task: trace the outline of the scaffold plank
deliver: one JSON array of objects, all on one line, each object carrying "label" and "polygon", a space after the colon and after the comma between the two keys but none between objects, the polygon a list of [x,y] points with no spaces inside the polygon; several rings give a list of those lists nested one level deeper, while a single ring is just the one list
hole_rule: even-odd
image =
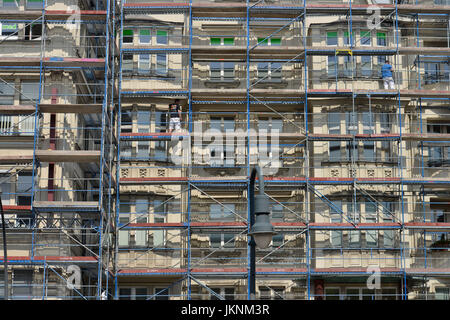
[{"label": "scaffold plank", "polygon": [[39,110],[43,113],[77,113],[81,114],[88,113],[102,113],[102,104],[39,104]]},{"label": "scaffold plank", "polygon": [[65,150],[36,150],[35,154],[37,159],[42,162],[99,162],[100,160],[101,152],[99,151]]},{"label": "scaffold plank", "polygon": [[0,105],[0,114],[31,114],[35,112],[36,110],[35,106],[29,105]]}]

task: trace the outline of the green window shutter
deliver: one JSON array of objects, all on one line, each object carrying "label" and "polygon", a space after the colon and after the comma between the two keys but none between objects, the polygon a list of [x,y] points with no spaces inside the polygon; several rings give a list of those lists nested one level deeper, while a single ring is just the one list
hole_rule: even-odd
[{"label": "green window shutter", "polygon": [[281,44],[281,38],[271,38],[271,45],[274,46],[280,46]]},{"label": "green window shutter", "polygon": [[213,45],[220,45],[221,43],[221,38],[210,38],[210,44]]},{"label": "green window shutter", "polygon": [[157,36],[167,36],[168,32],[163,30],[158,30],[157,32]]},{"label": "green window shutter", "polygon": [[370,38],[370,31],[361,31],[360,36],[362,37],[366,37]]},{"label": "green window shutter", "polygon": [[133,36],[133,30],[123,30],[123,36]]},{"label": "green window shutter", "polygon": [[224,45],[234,45],[234,38],[224,38]]},{"label": "green window shutter", "polygon": [[258,38],[258,43],[260,43],[262,45],[268,45],[268,39],[262,38]]},{"label": "green window shutter", "polygon": [[327,32],[327,37],[333,38],[331,37],[337,37],[337,32]]},{"label": "green window shutter", "polygon": [[387,39],[386,38],[386,33],[377,33],[377,38]]},{"label": "green window shutter", "polygon": [[[350,33],[348,31],[344,31],[344,35],[345,37],[349,37]],[[352,31],[351,35],[354,36],[354,34]]]},{"label": "green window shutter", "polygon": [[[44,0],[27,0],[27,2],[40,3],[44,2],[42,1]],[[2,0],[5,2],[14,2],[14,0]]]},{"label": "green window shutter", "polygon": [[144,30],[140,30],[140,35],[147,36],[151,35],[150,34],[150,30],[146,29],[142,29]]}]

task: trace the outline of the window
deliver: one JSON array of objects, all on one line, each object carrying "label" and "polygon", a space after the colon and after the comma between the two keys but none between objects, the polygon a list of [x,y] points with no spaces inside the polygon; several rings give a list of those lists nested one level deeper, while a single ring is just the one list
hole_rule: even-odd
[{"label": "window", "polygon": [[282,65],[281,63],[269,62],[262,62],[258,63],[258,80],[260,80],[260,82],[268,81],[273,82],[281,82],[282,70]]},{"label": "window", "polygon": [[[363,112],[362,114],[363,132],[365,134],[373,134],[374,132],[374,128],[375,124],[374,123],[373,114],[369,112]],[[363,144],[363,156],[365,161],[369,161],[374,162],[375,160],[375,142],[373,141],[364,141]]]},{"label": "window", "polygon": [[280,247],[284,242],[284,235],[282,233],[278,233],[275,235],[273,235],[272,240],[272,247],[275,248]]},{"label": "window", "polygon": [[[348,31],[344,31],[344,45],[349,46],[350,44],[350,33]],[[352,40],[353,44],[355,42],[354,33],[354,32],[351,33]]]},{"label": "window", "polygon": [[[9,181],[10,180],[5,178],[9,176],[9,175],[0,174],[0,194],[2,202],[3,205],[7,205],[10,204],[11,192],[11,182]],[[1,115],[0,117],[0,124],[1,122]],[[1,127],[0,129],[1,131]]]},{"label": "window", "polygon": [[16,201],[18,205],[31,205],[31,200],[32,178],[32,173],[30,172],[19,172],[17,178],[16,193],[17,197]]},{"label": "window", "polygon": [[352,76],[353,68],[353,57],[351,56],[345,56],[343,57],[344,61],[344,76],[346,77],[350,77]]},{"label": "window", "polygon": [[[214,287],[210,289],[218,295],[222,297],[226,300],[235,300],[235,289],[231,287]],[[211,293],[210,294],[210,300],[219,300],[219,298],[215,295]]]},{"label": "window", "polygon": [[[376,223],[377,221],[377,207],[375,203],[366,201],[365,204],[366,223]],[[367,230],[366,233],[366,245],[369,247],[377,247],[378,245],[378,231],[376,230]]]},{"label": "window", "polygon": [[217,221],[218,220],[233,221],[235,220],[235,216],[233,212],[234,210],[235,212],[235,204],[231,204],[227,203],[223,205],[214,203],[215,204],[210,204],[210,213],[209,215],[211,220]]},{"label": "window", "polygon": [[380,46],[386,46],[387,44],[386,37],[386,33],[382,32],[377,32],[377,45]]},{"label": "window", "polygon": [[325,300],[340,300],[340,289],[338,288],[325,288]]},{"label": "window", "polygon": [[[383,222],[388,223],[393,221],[394,220],[393,215],[393,202],[384,201],[382,203],[381,201],[383,216]],[[383,243],[384,247],[389,248],[393,248],[394,246],[394,239],[395,231],[393,230],[383,230]]]},{"label": "window", "polygon": [[150,44],[151,42],[151,30],[149,29],[140,29],[139,32],[139,43],[142,44]]},{"label": "window", "polygon": [[438,61],[440,62],[425,62],[424,65],[424,80],[425,84],[431,84],[441,82],[448,81],[450,74],[450,70],[449,65],[447,61],[441,61],[443,62]]},{"label": "window", "polygon": [[[328,116],[328,126],[329,134],[340,134],[340,117],[341,113],[329,113]],[[329,144],[329,161],[340,161],[341,159],[341,145],[340,141],[330,141]]]},{"label": "window", "polygon": [[390,128],[390,115],[387,113],[380,113],[380,129],[381,133],[390,133],[391,129]]},{"label": "window", "polygon": [[33,270],[13,270],[12,289],[12,298],[20,300],[30,300],[33,298],[32,294],[33,274]]},{"label": "window", "polygon": [[119,299],[122,300],[146,300],[148,296],[147,293],[147,288],[139,287],[135,288],[119,288]]},{"label": "window", "polygon": [[[153,222],[156,223],[165,223],[166,221],[166,204],[164,201],[160,200],[154,200],[153,203]],[[164,246],[165,246],[166,242],[165,230],[153,230],[152,233],[153,243],[153,247]]]},{"label": "window", "polygon": [[21,116],[18,116],[18,124],[19,134],[25,136],[29,136],[34,135],[34,129],[35,119],[33,115],[25,115]]},{"label": "window", "polygon": [[434,146],[432,147],[428,147],[429,161],[429,166],[438,166],[442,165],[443,159],[443,154],[442,150],[443,148],[439,146]]},{"label": "window", "polygon": [[[122,159],[128,158],[131,157],[132,153],[132,142],[130,141],[121,141],[120,144],[120,155]],[[126,131],[122,129],[122,132],[126,132]],[[130,130],[126,130],[130,132],[132,131]]]},{"label": "window", "polygon": [[258,128],[258,130],[263,131],[261,130],[266,130],[267,133],[274,132],[276,129],[279,133],[283,132],[283,120],[278,118],[266,117],[264,118],[260,117],[257,122]]},{"label": "window", "polygon": [[370,56],[361,56],[361,76],[364,77],[371,77],[372,75],[372,57]]},{"label": "window", "polygon": [[359,300],[360,296],[360,293],[358,288],[347,288],[346,291],[346,300]]},{"label": "window", "polygon": [[374,290],[367,289],[361,288],[347,288],[346,291],[346,300],[375,300],[376,294]]},{"label": "window", "polygon": [[[140,199],[136,201],[135,205],[136,219],[136,223],[145,223],[149,222],[147,220],[149,211],[149,207],[148,200],[146,199]],[[146,230],[136,230],[135,235],[135,242],[136,246],[147,246],[148,244],[148,231]]]},{"label": "window", "polygon": [[285,293],[285,289],[284,287],[281,287],[277,288],[273,288],[273,294],[274,292],[273,300],[283,300],[284,298]]},{"label": "window", "polygon": [[[135,233],[135,242],[136,246],[146,247],[148,244],[148,231],[146,230],[136,230]],[[142,215],[142,213],[138,213],[137,211],[137,214],[139,214],[136,219],[136,223],[140,224],[141,223],[147,223],[147,216]]]},{"label": "window", "polygon": [[[167,159],[166,147],[167,141],[156,141],[155,143],[154,156],[155,161],[166,161]],[[167,117],[166,119],[167,116],[166,112],[157,111],[154,113],[155,119],[155,123],[156,131],[159,132],[164,132],[166,131]]]},{"label": "window", "polygon": [[8,116],[0,115],[0,135],[5,136],[10,135],[14,133],[13,122],[13,118],[12,116]]},{"label": "window", "polygon": [[[130,204],[120,204],[121,216],[119,217],[119,221],[120,227],[118,237],[119,235],[119,247],[125,247],[129,246],[129,231],[122,228],[124,227],[121,227],[127,225],[129,221]],[[122,214],[125,210],[125,214],[123,216]]]},{"label": "window", "polygon": [[40,40],[42,35],[42,24],[34,23],[33,22],[30,26],[29,24],[25,26],[25,40]]},{"label": "window", "polygon": [[338,44],[337,32],[327,32],[327,36],[326,41],[327,41],[327,45],[332,45],[334,46]]},{"label": "window", "polygon": [[271,220],[274,222],[280,222],[284,221],[284,209],[282,205],[277,203],[272,205],[271,214]]},{"label": "window", "polygon": [[362,289],[362,300],[375,300],[376,295],[375,290],[367,289]]},{"label": "window", "polygon": [[450,288],[444,287],[436,287],[435,290],[435,300],[450,300]]},{"label": "window", "polygon": [[[137,119],[138,133],[148,133],[150,130],[150,111],[144,110],[139,110],[137,113]],[[145,160],[150,158],[149,148],[150,146],[150,142],[148,141],[138,141],[138,150],[137,155],[140,160]]]},{"label": "window", "polygon": [[337,75],[337,57],[335,56],[328,56],[327,59],[327,72],[329,77],[336,77]]},{"label": "window", "polygon": [[[345,112],[346,120],[347,134],[353,135],[357,134],[358,130],[357,113],[355,112]],[[357,142],[353,141],[349,141],[351,142],[347,142],[346,152],[347,160],[348,161],[358,161],[358,147]]]},{"label": "window", "polygon": [[37,82],[21,82],[21,88],[20,103],[24,104],[28,103],[35,104],[39,97],[39,83]]},{"label": "window", "polygon": [[[6,9],[17,9],[18,7],[18,3],[20,3],[16,0],[2,0],[3,4],[3,8]],[[40,2],[41,4],[41,9],[42,7],[42,2]]]},{"label": "window", "polygon": [[[352,202],[348,202],[347,205],[347,215],[350,221],[352,221],[356,224],[360,222],[360,203],[357,203],[355,207]],[[354,230],[348,232],[349,238],[349,246],[352,247],[360,247],[360,231],[352,231]]]},{"label": "window", "polygon": [[257,40],[259,44],[259,45],[266,46],[280,46],[281,44],[281,38],[273,38],[271,37],[267,38],[259,37]]},{"label": "window", "polygon": [[210,40],[210,45],[215,46],[221,45],[228,46],[233,46],[234,44],[234,37],[221,37],[223,38],[215,37],[211,37]]},{"label": "window", "polygon": [[133,43],[133,39],[134,31],[130,29],[126,29],[124,30],[123,31],[123,43]]},{"label": "window", "polygon": [[371,32],[369,31],[361,31],[360,36],[361,40],[360,41],[362,46],[370,46],[371,44]]},{"label": "window", "polygon": [[13,129],[14,131],[12,124],[13,117],[12,116],[4,115],[0,115],[0,135],[9,135],[13,134]]},{"label": "window", "polygon": [[224,247],[227,248],[231,248],[235,246],[234,234],[220,233],[213,233],[211,234],[210,235],[210,242],[211,248],[220,248]]},{"label": "window", "polygon": [[165,288],[157,287],[155,288],[154,289],[154,300],[169,300],[169,292],[168,288]]},{"label": "window", "polygon": [[150,55],[148,54],[141,54],[139,55],[138,64],[138,73],[145,74],[151,73],[150,72],[150,65],[151,67],[150,60]]},{"label": "window", "polygon": [[222,45],[222,39],[224,38],[211,37],[210,40],[210,45],[214,45],[212,46],[218,45]]},{"label": "window", "polygon": [[270,300],[271,297],[270,288],[266,287],[259,287],[260,300]]},{"label": "window", "polygon": [[377,62],[378,68],[376,68],[377,70],[377,75],[380,79],[381,77],[381,68],[384,64],[386,60],[386,56],[377,56]]},{"label": "window", "polygon": [[17,40],[18,38],[18,33],[17,35],[18,29],[18,28],[17,24],[13,23],[0,23],[1,29],[1,33],[0,40],[4,39],[11,40]]},{"label": "window", "polygon": [[26,9],[31,10],[38,10],[43,8],[43,0],[27,0],[26,3]]},{"label": "window", "polygon": [[135,300],[133,299],[132,298],[132,288],[120,288],[119,291],[119,296],[120,300]]},{"label": "window", "polygon": [[156,56],[156,74],[161,75],[166,75],[167,73],[167,55],[164,53],[158,53]]},{"label": "window", "polygon": [[211,81],[234,81],[234,72],[235,64],[232,62],[211,62],[210,65],[210,77]]},{"label": "window", "polygon": [[168,44],[168,31],[164,30],[157,30],[156,34],[157,36],[156,41],[157,39],[157,44],[164,44],[164,45]]},{"label": "window", "polygon": [[396,300],[396,289],[394,288],[383,288],[381,293],[382,299],[383,300]]},{"label": "window", "polygon": [[[209,146],[210,154],[210,166],[234,166],[235,154],[235,144],[226,144],[226,139],[225,134],[222,138],[221,142],[219,137],[218,141],[214,140],[215,143],[211,143]],[[235,122],[234,118],[228,117],[210,117],[210,129],[219,131],[224,134],[228,131],[234,132],[235,128]]]},{"label": "window", "polygon": [[[340,200],[335,200],[334,199],[333,204],[336,208],[330,207],[330,217],[331,223],[341,223],[342,221],[342,201]],[[332,230],[334,231],[330,231],[330,241],[332,246],[335,247],[341,247],[342,245],[342,231],[338,231]]]},{"label": "window", "polygon": [[138,300],[146,300],[147,296],[147,288],[135,288],[135,299]]},{"label": "window", "polygon": [[5,82],[0,82],[0,105],[13,105],[14,103],[14,92],[15,94],[14,86],[15,88],[14,82],[9,82],[3,83]]},{"label": "window", "polygon": [[133,72],[133,55],[131,54],[123,54],[122,65],[122,72],[125,73]]}]

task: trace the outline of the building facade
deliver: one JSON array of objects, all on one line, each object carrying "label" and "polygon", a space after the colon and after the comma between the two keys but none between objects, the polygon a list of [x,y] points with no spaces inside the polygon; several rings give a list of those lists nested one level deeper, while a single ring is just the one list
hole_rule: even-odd
[{"label": "building facade", "polygon": [[[256,299],[428,299],[449,299],[450,278],[448,189],[450,185],[449,172],[449,41],[448,4],[441,1],[372,2],[272,0],[256,1],[193,0],[186,2],[132,1],[3,1],[0,16],[2,34],[0,40],[0,183],[7,230],[10,296],[16,299],[114,299],[159,300],[249,299],[249,175],[255,164],[263,168],[272,221],[277,233],[268,248],[256,250]],[[172,131],[168,106],[178,101],[181,108],[180,128]],[[393,87],[385,87],[381,70],[387,59],[392,66]]]}]

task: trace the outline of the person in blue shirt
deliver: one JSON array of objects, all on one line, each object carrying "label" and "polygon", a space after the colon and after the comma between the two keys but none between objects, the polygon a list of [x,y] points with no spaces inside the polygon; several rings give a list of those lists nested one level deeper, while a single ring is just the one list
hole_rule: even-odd
[{"label": "person in blue shirt", "polygon": [[384,85],[384,89],[395,89],[393,77],[392,72],[393,72],[393,68],[392,65],[390,65],[388,60],[386,60],[384,65],[382,66],[381,71]]}]

